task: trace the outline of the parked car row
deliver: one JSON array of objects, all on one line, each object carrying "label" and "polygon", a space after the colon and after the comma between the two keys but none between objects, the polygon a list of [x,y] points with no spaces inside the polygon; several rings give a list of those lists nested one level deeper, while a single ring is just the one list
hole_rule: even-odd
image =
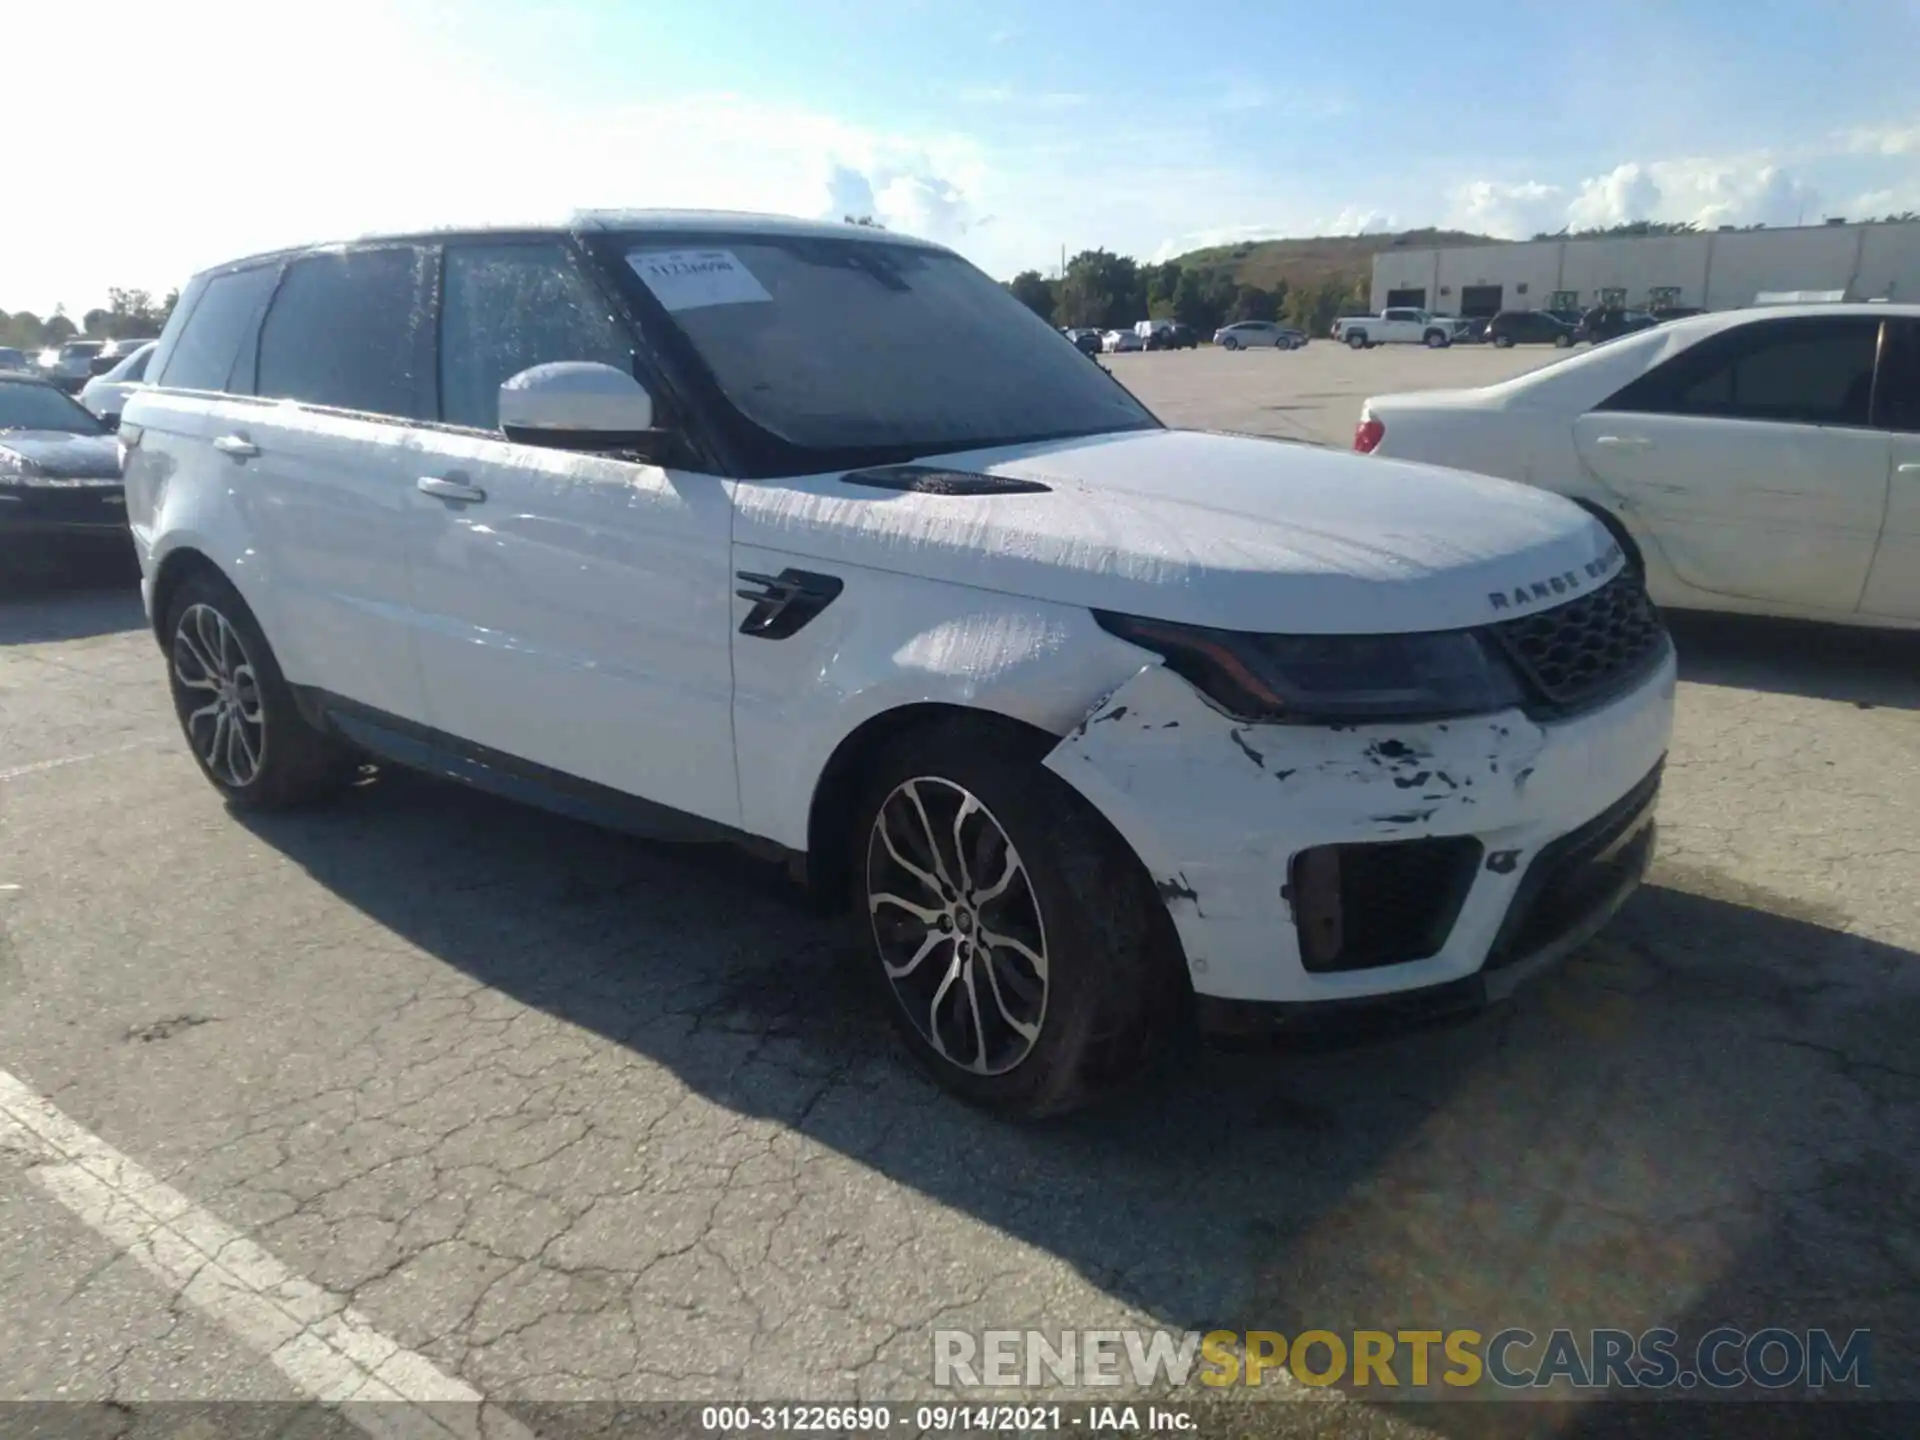
[{"label": "parked car row", "polygon": [[1191,327],[1172,321],[1144,321],[1129,329],[1102,330],[1080,327],[1062,327],[1062,333],[1086,354],[1186,349],[1196,348],[1199,342]]},{"label": "parked car row", "polygon": [[1506,309],[1490,317],[1453,317],[1409,307],[1390,307],[1378,315],[1342,316],[1333,323],[1333,338],[1357,350],[1392,344],[1420,344],[1436,349],[1459,344],[1489,343],[1499,348],[1525,344],[1543,344],[1565,349],[1583,341],[1598,344],[1705,311],[1695,309],[1652,312],[1597,305],[1586,312]]},{"label": "parked car row", "polygon": [[111,340],[73,339],[44,349],[32,356],[15,347],[0,347],[0,374],[32,374],[69,394],[79,393],[90,380],[117,368],[141,348],[153,344],[153,337]]}]

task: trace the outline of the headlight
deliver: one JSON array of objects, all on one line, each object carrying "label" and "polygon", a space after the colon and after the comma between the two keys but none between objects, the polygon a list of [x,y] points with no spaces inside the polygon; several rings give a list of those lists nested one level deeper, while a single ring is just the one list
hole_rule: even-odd
[{"label": "headlight", "polygon": [[1391,719],[1437,719],[1519,707],[1525,699],[1519,678],[1475,631],[1453,631],[1418,634],[1304,636],[1251,634],[1095,612],[1096,621],[1111,634],[1161,655],[1168,666],[1235,719],[1268,723],[1357,722]]}]

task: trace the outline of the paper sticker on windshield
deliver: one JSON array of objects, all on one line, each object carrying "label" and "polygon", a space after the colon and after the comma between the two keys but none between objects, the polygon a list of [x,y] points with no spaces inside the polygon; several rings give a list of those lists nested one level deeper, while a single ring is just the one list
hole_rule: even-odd
[{"label": "paper sticker on windshield", "polygon": [[628,263],[668,312],[729,304],[768,302],[773,298],[732,252],[725,250],[671,250],[667,251],[631,251],[626,256]]}]

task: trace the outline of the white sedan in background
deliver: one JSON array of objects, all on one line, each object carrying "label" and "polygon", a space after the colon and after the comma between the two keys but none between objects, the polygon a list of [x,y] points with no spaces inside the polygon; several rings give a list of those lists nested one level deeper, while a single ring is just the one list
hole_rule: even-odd
[{"label": "white sedan in background", "polygon": [[1119,353],[1145,350],[1145,339],[1133,329],[1107,331],[1103,337],[1103,350],[1107,353]]},{"label": "white sedan in background", "polygon": [[149,340],[132,350],[111,369],[89,380],[82,389],[78,397],[83,406],[102,421],[116,421],[130,393],[144,381],[145,369],[157,343]]},{"label": "white sedan in background", "polygon": [[1354,438],[1357,451],[1475,471],[1561,493],[1596,513],[1644,570],[1655,602],[1674,608],[1737,612],[1885,627],[1920,628],[1920,306],[1874,303],[1765,308],[1698,316],[1628,336],[1499,384],[1478,389],[1381,396],[1366,401]]}]

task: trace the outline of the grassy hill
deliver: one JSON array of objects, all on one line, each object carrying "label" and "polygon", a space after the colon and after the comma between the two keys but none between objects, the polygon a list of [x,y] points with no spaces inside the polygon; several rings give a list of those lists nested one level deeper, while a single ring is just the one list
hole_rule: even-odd
[{"label": "grassy hill", "polygon": [[1225,270],[1238,282],[1269,290],[1283,278],[1293,290],[1334,280],[1349,283],[1370,277],[1373,255],[1392,248],[1424,248],[1507,243],[1489,236],[1431,228],[1395,233],[1242,242],[1192,251],[1177,257],[1175,264],[1199,270]]}]

